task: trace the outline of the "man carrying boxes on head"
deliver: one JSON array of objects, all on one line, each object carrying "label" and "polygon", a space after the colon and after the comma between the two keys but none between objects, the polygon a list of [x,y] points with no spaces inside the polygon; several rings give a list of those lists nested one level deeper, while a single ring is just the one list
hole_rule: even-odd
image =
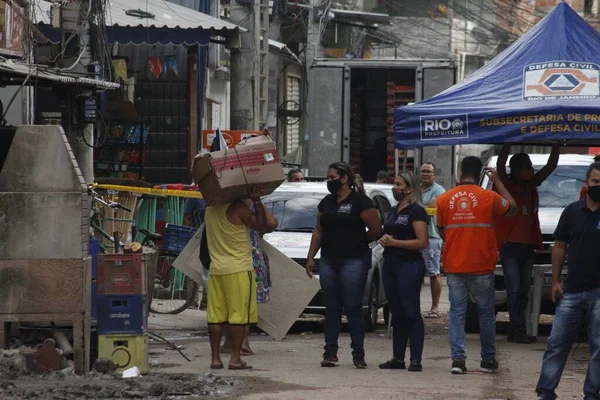
[{"label": "man carrying boxes on head", "polygon": [[[247,325],[258,323],[257,291],[250,237],[250,230],[264,232],[269,226],[269,219],[259,197],[273,192],[285,179],[274,141],[266,134],[246,139],[231,149],[221,146],[206,154],[200,154],[195,158],[192,169],[192,174],[206,202],[205,220],[207,243],[210,260],[208,287],[207,316],[212,356],[211,369],[222,369],[223,365],[220,355],[220,344],[224,325],[229,325],[232,336],[232,351],[228,369],[250,369],[249,365],[242,361],[240,354]],[[244,200],[250,198],[255,208],[254,212]]]},{"label": "man carrying boxes on head", "polygon": [[241,200],[207,207],[205,217],[208,248],[211,260],[207,312],[212,358],[210,369],[223,369],[223,363],[220,356],[220,346],[224,324],[229,325],[233,340],[229,370],[249,369],[253,368],[242,360],[240,354],[247,325],[258,323],[257,295],[250,237],[250,230],[263,231],[267,225],[266,211],[261,201],[262,187],[253,187],[248,194],[254,205],[255,213]]}]

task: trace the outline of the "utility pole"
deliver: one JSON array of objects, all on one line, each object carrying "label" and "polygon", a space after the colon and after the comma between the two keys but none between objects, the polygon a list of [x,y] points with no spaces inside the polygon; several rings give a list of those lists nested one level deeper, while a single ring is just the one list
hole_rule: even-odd
[{"label": "utility pole", "polygon": [[[87,68],[83,65],[88,65],[92,61],[91,46],[90,23],[90,18],[92,11],[93,0],[78,0],[62,7],[60,24],[62,29],[69,32],[76,31],[79,37],[80,54],[69,58],[64,57],[61,61],[62,68],[67,72],[84,74],[88,73]],[[66,132],[69,137],[77,161],[86,183],[94,182],[93,148],[89,146],[94,144],[94,131],[92,123],[79,122],[77,125],[71,125],[72,132]],[[82,96],[91,96],[93,91],[87,90],[78,94]],[[83,21],[77,17],[80,12],[88,16]]]},{"label": "utility pole", "polygon": [[[281,131],[279,128],[281,124],[278,122],[277,113],[279,103],[284,102],[279,97],[278,86],[281,64],[277,55],[269,55],[269,83],[268,106],[267,126],[274,135],[274,138],[278,144],[283,144],[281,133],[285,132],[285,126],[281,126]],[[278,14],[274,10],[274,15],[269,27],[269,35],[271,39],[280,41],[281,27],[281,19]],[[284,79],[284,87],[287,84]]]},{"label": "utility pole", "polygon": [[[306,46],[307,46],[305,53],[306,67],[310,70],[315,59],[321,57],[320,35],[319,24],[316,23],[315,20],[317,13],[316,8],[320,1],[321,0],[310,0],[310,6],[308,19],[307,42]],[[311,83],[309,79],[309,85]]]},{"label": "utility pole", "polygon": [[315,59],[321,57],[322,50],[320,42],[320,33],[319,24],[315,24],[316,8],[320,0],[310,0],[310,6],[308,18],[307,40],[305,54],[305,66],[307,70],[308,89],[307,100],[305,106],[305,114],[308,120],[304,127],[304,138],[302,152],[302,168],[306,169],[309,168],[308,159],[311,135],[315,133],[311,131],[311,126],[310,119],[312,110],[311,109],[314,97],[314,92],[316,83],[313,79],[313,64]]},{"label": "utility pole", "polygon": [[254,46],[253,50],[254,68],[253,74],[254,92],[254,129],[259,130],[266,126],[268,115],[269,53],[269,0],[254,0]]},{"label": "utility pole", "polygon": [[231,0],[231,22],[248,30],[240,34],[240,40],[239,47],[231,50],[231,130],[258,130],[266,125],[268,110],[268,81],[269,71],[268,67],[269,11],[269,5],[268,0],[255,0],[253,7],[246,6],[239,0]]},{"label": "utility pole", "polygon": [[232,130],[254,130],[253,83],[253,21],[250,8],[243,5],[237,0],[231,0],[231,11],[230,18],[231,22],[247,30],[248,31],[239,33],[239,46],[231,49],[231,109],[230,113],[231,117],[230,126]]}]

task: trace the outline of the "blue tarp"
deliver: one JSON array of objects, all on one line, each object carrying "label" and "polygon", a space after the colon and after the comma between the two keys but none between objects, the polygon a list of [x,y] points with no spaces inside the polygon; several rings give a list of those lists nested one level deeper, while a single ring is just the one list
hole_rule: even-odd
[{"label": "blue tarp", "polygon": [[563,1],[526,34],[482,68],[465,80],[434,97],[410,106],[400,107],[395,110],[394,127],[396,148],[410,148],[441,145],[500,143],[511,142],[545,143],[551,140],[567,140],[571,143],[600,139],[600,34]]},{"label": "blue tarp", "polygon": [[[118,26],[106,26],[108,44],[120,43],[121,44],[136,44],[134,45],[147,44],[151,45],[160,44],[186,45],[190,46],[198,44],[205,47],[209,42],[211,37],[211,30],[199,28],[197,29],[186,29],[162,27]],[[37,27],[52,43],[57,44],[61,42],[61,35],[60,31],[47,24],[42,23],[38,23]]]}]

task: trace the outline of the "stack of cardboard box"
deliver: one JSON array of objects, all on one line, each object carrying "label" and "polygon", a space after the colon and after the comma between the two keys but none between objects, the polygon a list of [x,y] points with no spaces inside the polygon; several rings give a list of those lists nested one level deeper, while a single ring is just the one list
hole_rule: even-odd
[{"label": "stack of cardboard box", "polygon": [[194,159],[193,174],[194,183],[197,183],[207,206],[227,203],[247,198],[249,187],[259,185],[264,188],[263,195],[271,194],[286,179],[274,141],[267,135],[260,135],[240,141],[235,147],[215,152],[200,154]]}]

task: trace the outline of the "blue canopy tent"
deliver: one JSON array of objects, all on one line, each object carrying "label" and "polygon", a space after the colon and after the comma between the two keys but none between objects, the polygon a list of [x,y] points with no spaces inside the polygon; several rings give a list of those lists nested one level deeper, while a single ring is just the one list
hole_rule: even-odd
[{"label": "blue canopy tent", "polygon": [[600,138],[600,34],[564,2],[557,6],[529,32],[466,80],[427,100],[395,109],[394,128],[394,141],[397,149],[445,145],[515,143],[522,142],[543,144],[559,140],[564,144],[577,145],[595,144]]}]

